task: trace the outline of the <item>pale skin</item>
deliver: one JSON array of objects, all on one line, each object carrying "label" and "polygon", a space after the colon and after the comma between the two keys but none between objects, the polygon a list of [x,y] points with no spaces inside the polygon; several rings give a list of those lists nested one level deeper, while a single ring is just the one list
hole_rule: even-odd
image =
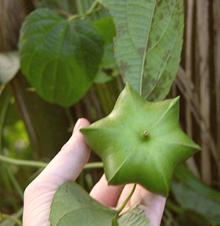
[{"label": "pale skin", "polygon": [[[87,127],[90,123],[85,119],[79,119],[75,126],[73,133],[69,140],[55,157],[41,173],[26,189],[24,195],[24,203],[23,226],[50,226],[49,217],[51,204],[55,193],[61,184],[67,181],[75,181],[83,169],[84,165],[88,162],[90,155],[90,148],[86,145],[83,137],[79,130],[80,128]],[[134,193],[124,210],[125,211],[139,203],[144,210],[146,216],[150,221],[150,226],[159,226],[161,222],[162,217],[166,201],[164,197],[151,193],[139,185],[136,188]],[[109,186],[104,175],[93,188],[90,195],[99,202],[108,207],[116,209],[120,207],[131,191],[134,185],[118,186]]]}]

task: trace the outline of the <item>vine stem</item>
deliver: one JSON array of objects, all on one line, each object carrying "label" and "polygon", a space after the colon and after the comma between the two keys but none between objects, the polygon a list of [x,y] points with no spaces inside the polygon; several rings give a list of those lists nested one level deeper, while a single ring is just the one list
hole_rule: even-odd
[{"label": "vine stem", "polygon": [[95,0],[92,4],[90,8],[83,14],[82,15],[82,10],[80,5],[80,11],[79,13],[81,14],[77,15],[73,15],[69,16],[68,21],[70,21],[74,20],[78,18],[84,18],[89,16],[93,14],[96,10],[96,9],[100,4],[101,3],[97,0]]},{"label": "vine stem", "polygon": [[21,187],[13,173],[11,168],[9,167],[5,167],[7,171],[9,178],[10,179],[13,186],[17,192],[21,200],[23,200],[23,191]]},{"label": "vine stem", "polygon": [[77,0],[75,1],[76,3],[77,12],[79,15],[83,15],[83,11],[82,0]]},{"label": "vine stem", "polygon": [[5,163],[19,166],[24,166],[36,168],[45,168],[47,165],[48,164],[43,162],[37,161],[21,160],[16,159],[7,157],[2,155],[0,155],[0,161]]},{"label": "vine stem", "polygon": [[[0,161],[5,163],[19,166],[23,166],[37,168],[44,168],[46,167],[48,163],[44,162],[36,161],[23,160],[11,158],[1,155],[0,156]],[[93,163],[89,163],[84,166],[84,170],[92,169],[103,168],[103,163],[101,162],[91,162]]]},{"label": "vine stem", "polygon": [[79,15],[73,15],[68,17],[68,21],[71,21],[76,19],[80,17]]},{"label": "vine stem", "polygon": [[117,217],[119,217],[121,213],[124,209],[130,200],[134,193],[136,188],[137,184],[134,184],[134,185],[130,193],[127,197],[122,204],[122,205],[117,211]]},{"label": "vine stem", "polygon": [[57,10],[57,12],[58,14],[67,18],[72,16],[72,14],[62,9],[61,9]]},{"label": "vine stem", "polygon": [[84,17],[90,16],[92,13],[93,15],[93,13],[100,4],[101,3],[97,0],[95,0],[92,4],[90,8],[89,8],[87,12],[86,11]]},{"label": "vine stem", "polygon": [[[16,159],[4,156],[0,154],[0,162],[7,163],[5,164],[10,164],[20,166],[30,167],[37,168],[44,168],[46,167],[48,163],[45,162],[35,161],[24,160]],[[123,203],[121,207],[118,209],[117,213],[117,217],[119,217],[121,213],[124,209],[130,200],[133,195],[135,191],[136,187],[137,184],[134,184],[134,185],[131,192],[130,193]],[[84,166],[84,170],[96,169],[100,168],[101,170],[103,167],[103,163],[101,162],[91,162],[93,163],[89,163]],[[0,215],[0,217],[3,217],[3,215]]]},{"label": "vine stem", "polygon": [[6,220],[10,220],[17,224],[17,225],[22,226],[22,222],[17,218],[12,215],[11,215],[0,213],[0,221]]}]

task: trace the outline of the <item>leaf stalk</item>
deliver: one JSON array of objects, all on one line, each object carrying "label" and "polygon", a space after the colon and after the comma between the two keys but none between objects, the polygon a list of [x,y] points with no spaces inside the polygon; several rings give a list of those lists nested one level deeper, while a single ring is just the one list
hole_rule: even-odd
[{"label": "leaf stalk", "polygon": [[118,209],[117,213],[117,217],[119,217],[122,212],[127,205],[134,193],[136,188],[137,184],[134,184],[134,185],[130,193],[127,197],[122,204],[122,206]]},{"label": "leaf stalk", "polygon": [[[44,168],[46,167],[48,163],[44,162],[37,161],[25,160],[16,159],[8,157],[1,155],[0,156],[0,162],[3,162],[9,164],[20,166],[30,167],[37,168]],[[89,163],[84,166],[84,170],[95,169],[99,168],[102,169],[103,167],[103,163],[101,162],[91,162],[93,163]]]}]

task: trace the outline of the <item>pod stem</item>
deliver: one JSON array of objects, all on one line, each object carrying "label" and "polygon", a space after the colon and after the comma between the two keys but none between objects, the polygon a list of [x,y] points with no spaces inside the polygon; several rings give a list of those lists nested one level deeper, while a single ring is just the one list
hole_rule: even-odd
[{"label": "pod stem", "polygon": [[122,206],[118,209],[117,213],[117,217],[119,217],[122,212],[130,200],[134,193],[136,188],[137,184],[134,184],[134,185],[131,191],[127,197],[122,204]]}]

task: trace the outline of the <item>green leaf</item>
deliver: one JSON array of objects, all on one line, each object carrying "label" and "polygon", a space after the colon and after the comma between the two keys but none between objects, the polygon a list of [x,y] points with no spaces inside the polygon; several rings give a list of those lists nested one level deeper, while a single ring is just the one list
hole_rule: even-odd
[{"label": "green leaf", "polygon": [[4,53],[0,53],[0,84],[2,83],[6,83],[10,81],[17,73],[18,72],[20,67],[19,60],[19,56],[17,52],[8,52]]},{"label": "green leaf", "polygon": [[119,226],[149,226],[149,222],[146,217],[143,210],[138,207],[136,207],[130,210],[125,214],[118,220]]},{"label": "green leaf", "polygon": [[125,77],[125,79],[133,88],[147,99],[154,100],[163,99],[168,93],[177,73],[181,52],[183,40],[184,11],[183,0],[138,0],[134,1],[128,0],[121,0],[120,3],[116,0],[100,0],[110,11],[116,25],[117,35],[115,41],[115,53],[121,72]]},{"label": "green leaf", "polygon": [[172,190],[174,195],[179,204],[186,210],[191,211],[197,214],[201,215],[212,224],[220,225],[220,193],[216,191],[204,184],[200,181],[194,176],[192,174],[186,167],[182,166],[176,170],[175,176],[178,180],[173,183]]},{"label": "green leaf", "polygon": [[100,69],[96,77],[95,82],[96,83],[104,83],[108,82],[112,80],[120,74],[118,70],[114,56],[113,49],[113,39],[115,35],[115,26],[111,17],[105,17],[94,22],[98,33],[103,39],[105,44],[104,49],[104,53],[100,67]]},{"label": "green leaf", "polygon": [[113,38],[116,34],[115,26],[113,21],[111,17],[106,17],[99,19],[95,21],[95,26],[98,33],[103,39],[105,44],[107,45],[109,44],[111,45],[113,41]]},{"label": "green leaf", "polygon": [[100,73],[98,73],[94,82],[97,84],[103,84],[111,81],[111,79],[112,81],[114,77],[107,75],[101,68],[99,72]]},{"label": "green leaf", "polygon": [[81,226],[112,226],[112,221],[116,216],[116,212],[103,206],[91,198],[80,186],[75,183],[67,182],[60,187],[56,193],[51,207],[50,221],[52,226],[70,226],[74,225]]},{"label": "green leaf", "polygon": [[41,97],[50,102],[59,104],[63,106],[68,106],[73,104],[83,97],[93,83],[101,61],[103,53],[103,42],[97,33],[95,27],[89,22],[85,20],[66,20],[59,16],[53,11],[46,9],[38,9],[29,16],[23,26],[21,32],[20,41],[20,45],[21,64],[22,70],[30,83]]},{"label": "green leaf", "polygon": [[179,98],[157,102],[148,102],[142,97],[128,86],[127,86],[119,97],[113,110],[108,116],[94,123],[90,127],[81,129],[85,137],[87,142],[94,151],[102,158],[104,165],[105,173],[110,184],[116,184],[139,183],[149,190],[167,196],[168,194],[172,176],[176,166],[187,159],[193,154],[198,151],[199,147],[182,131],[179,125]]},{"label": "green leaf", "polygon": [[114,71],[118,71],[118,70],[114,56],[113,47],[113,38],[115,35],[115,27],[113,22],[111,18],[107,17],[96,21],[95,24],[97,30],[99,34],[103,39],[105,44],[104,49],[104,53],[103,58],[101,64],[101,68],[104,69],[111,69]]}]

